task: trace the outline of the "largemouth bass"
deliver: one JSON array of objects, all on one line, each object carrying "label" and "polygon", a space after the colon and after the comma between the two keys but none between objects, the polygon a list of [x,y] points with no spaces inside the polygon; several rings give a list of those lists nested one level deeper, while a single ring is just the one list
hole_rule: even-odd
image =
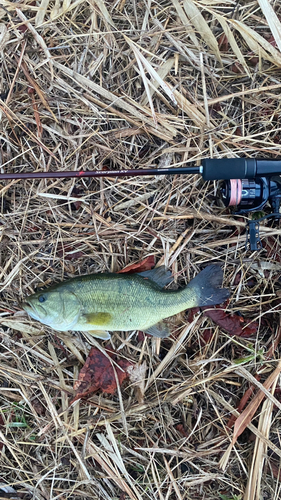
[{"label": "largemouth bass", "polygon": [[184,289],[172,290],[162,288],[172,280],[171,273],[162,266],[153,270],[135,274],[92,274],[73,278],[39,291],[28,297],[22,306],[32,318],[59,331],[87,331],[97,337],[105,339],[110,338],[110,331],[125,331],[140,330],[157,337],[167,337],[170,333],[168,327],[162,320],[192,307],[210,306],[224,302],[229,295],[229,290],[220,288],[224,274],[218,265],[212,265],[207,267],[194,278]]}]

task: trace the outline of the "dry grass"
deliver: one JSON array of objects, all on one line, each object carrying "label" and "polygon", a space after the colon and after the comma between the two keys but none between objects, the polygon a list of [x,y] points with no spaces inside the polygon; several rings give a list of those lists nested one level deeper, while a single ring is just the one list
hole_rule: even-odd
[{"label": "dry grass", "polygon": [[[1,466],[0,481],[16,490],[15,499],[98,499],[221,500],[280,499],[280,409],[274,403],[281,390],[263,404],[249,428],[241,435],[221,469],[219,464],[233,436],[226,423],[257,373],[261,383],[272,374],[281,351],[277,345],[266,358],[278,331],[281,263],[279,256],[280,229],[267,223],[261,233],[264,251],[251,254],[245,251],[245,219],[236,222],[215,198],[216,185],[204,183],[199,176],[124,179],[5,182],[1,183],[1,263],[0,438]],[[280,3],[273,1],[164,0],[155,1],[54,0],[12,2],[3,0],[0,7],[1,171],[135,168],[182,165],[206,157],[257,156],[276,157],[280,149],[280,99],[281,77]],[[203,315],[197,315],[190,325],[185,317],[173,319],[174,336],[160,343],[151,337],[140,343],[136,334],[112,334],[112,344],[122,357],[142,364],[142,387],[125,384],[115,396],[99,394],[70,406],[74,383],[91,345],[102,345],[85,335],[59,334],[32,321],[20,312],[18,301],[37,286],[79,274],[117,270],[150,254],[171,268],[178,284],[187,282],[209,261],[223,264],[226,284],[232,289],[229,311],[240,311],[247,321],[258,319],[260,326],[256,339],[230,338]],[[232,362],[251,353],[252,357],[240,368]],[[253,488],[253,479],[264,462],[263,470]],[[214,334],[206,344],[203,339],[204,332]],[[251,467],[256,438],[255,464]]]}]

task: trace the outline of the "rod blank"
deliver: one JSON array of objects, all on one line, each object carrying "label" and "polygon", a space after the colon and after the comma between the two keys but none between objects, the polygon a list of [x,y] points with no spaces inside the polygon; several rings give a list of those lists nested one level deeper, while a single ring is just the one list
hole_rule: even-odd
[{"label": "rod blank", "polygon": [[99,177],[128,177],[156,175],[164,175],[187,174],[197,174],[201,173],[201,167],[186,167],[182,168],[170,168],[148,169],[117,170],[87,171],[68,171],[46,172],[33,172],[11,173],[0,174],[0,180],[3,179],[43,179],[76,178]]}]

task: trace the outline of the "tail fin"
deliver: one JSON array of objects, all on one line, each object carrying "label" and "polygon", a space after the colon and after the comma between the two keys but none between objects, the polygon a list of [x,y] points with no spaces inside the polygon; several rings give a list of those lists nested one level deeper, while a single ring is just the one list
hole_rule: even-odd
[{"label": "tail fin", "polygon": [[194,291],[197,297],[196,304],[198,307],[216,305],[224,302],[228,298],[230,293],[228,289],[223,288],[219,288],[222,284],[223,276],[223,272],[220,266],[215,265],[208,266],[202,271],[190,282],[190,286]]}]

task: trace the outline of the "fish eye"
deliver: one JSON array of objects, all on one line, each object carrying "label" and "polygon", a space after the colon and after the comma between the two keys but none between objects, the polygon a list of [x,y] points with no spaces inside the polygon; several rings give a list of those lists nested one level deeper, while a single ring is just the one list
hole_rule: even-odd
[{"label": "fish eye", "polygon": [[42,303],[46,301],[46,296],[42,295],[41,294],[38,298],[39,302]]}]

